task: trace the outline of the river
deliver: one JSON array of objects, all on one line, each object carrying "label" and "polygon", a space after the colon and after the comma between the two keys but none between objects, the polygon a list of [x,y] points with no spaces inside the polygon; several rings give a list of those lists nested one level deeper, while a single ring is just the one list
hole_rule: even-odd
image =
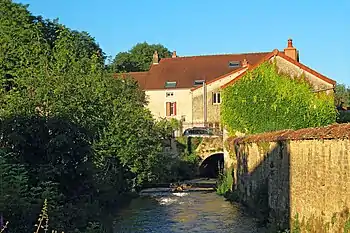
[{"label": "river", "polygon": [[251,217],[245,214],[242,210],[239,205],[233,204],[227,201],[222,197],[211,191],[207,192],[149,193],[132,200],[128,206],[120,211],[117,217],[114,233],[149,233],[166,233],[189,232],[198,232],[205,233],[209,232],[252,233],[264,232],[256,227],[256,221]]}]

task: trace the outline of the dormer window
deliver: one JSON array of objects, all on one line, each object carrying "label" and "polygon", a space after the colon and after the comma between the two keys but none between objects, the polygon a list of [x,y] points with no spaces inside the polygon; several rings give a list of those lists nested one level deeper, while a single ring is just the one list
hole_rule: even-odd
[{"label": "dormer window", "polygon": [[194,86],[198,86],[203,85],[203,82],[204,84],[205,80],[195,80],[194,82]]},{"label": "dormer window", "polygon": [[236,68],[241,66],[240,62],[238,61],[230,61],[228,65],[230,68]]},{"label": "dormer window", "polygon": [[167,81],[165,84],[165,88],[175,88],[176,86],[176,81]]}]

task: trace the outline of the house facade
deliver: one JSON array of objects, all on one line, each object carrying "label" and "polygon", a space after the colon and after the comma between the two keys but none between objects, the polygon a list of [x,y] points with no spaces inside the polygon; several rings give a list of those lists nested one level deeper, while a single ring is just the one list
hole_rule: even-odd
[{"label": "house facade", "polygon": [[269,61],[275,61],[279,71],[295,77],[302,75],[311,83],[315,92],[324,91],[328,93],[332,93],[336,82],[315,71],[299,62],[299,52],[294,47],[290,38],[286,47],[282,52],[276,49],[270,52],[235,54],[212,55],[204,56],[178,57],[174,51],[172,58],[159,59],[156,51],[153,57],[153,63],[149,71],[145,72],[134,72],[128,74],[137,80],[140,87],[144,90],[149,102],[148,107],[155,118],[175,118],[182,121],[184,129],[196,126],[208,126],[221,129],[220,118],[221,90],[227,86],[232,85],[238,80],[243,77],[246,72],[255,68],[264,62]]}]

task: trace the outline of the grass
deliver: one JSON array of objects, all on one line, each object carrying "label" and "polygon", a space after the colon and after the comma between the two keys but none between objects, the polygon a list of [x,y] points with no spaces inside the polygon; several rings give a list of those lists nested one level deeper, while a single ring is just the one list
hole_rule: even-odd
[{"label": "grass", "polygon": [[226,195],[230,192],[232,192],[233,182],[232,172],[231,169],[228,169],[228,170],[221,174],[219,176],[217,188],[216,190],[217,194],[222,195]]},{"label": "grass", "polygon": [[350,233],[350,217],[349,217],[345,224],[344,229],[344,233]]}]

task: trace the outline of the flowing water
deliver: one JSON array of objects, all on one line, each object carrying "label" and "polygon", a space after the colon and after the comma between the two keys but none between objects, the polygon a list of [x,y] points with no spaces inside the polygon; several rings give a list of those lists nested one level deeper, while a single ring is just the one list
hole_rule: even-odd
[{"label": "flowing water", "polygon": [[250,233],[257,233],[264,232],[256,227],[256,221],[251,217],[243,213],[242,209],[238,205],[232,204],[214,192],[186,192],[172,193],[150,193],[133,200],[128,207],[124,208],[118,215],[115,228],[115,233],[140,233],[138,232],[147,233],[154,233],[200,232],[203,233],[211,232]]}]

